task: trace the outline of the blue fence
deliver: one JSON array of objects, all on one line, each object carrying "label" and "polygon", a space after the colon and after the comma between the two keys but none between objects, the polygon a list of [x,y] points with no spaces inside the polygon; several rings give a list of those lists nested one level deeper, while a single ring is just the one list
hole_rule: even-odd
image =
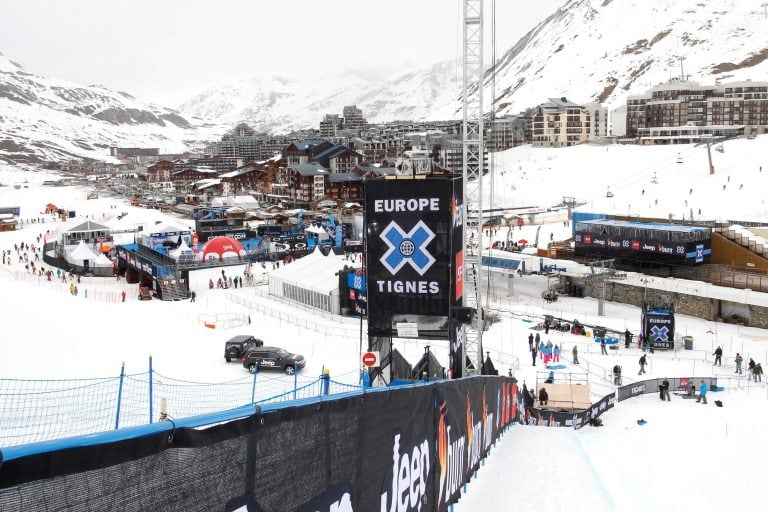
[{"label": "blue fence", "polygon": [[330,373],[311,377],[296,373],[292,376],[259,372],[230,381],[217,383],[188,381],[165,376],[153,369],[150,357],[148,372],[127,375],[122,369],[118,375],[111,377],[87,379],[41,380],[0,379],[0,448],[155,423],[162,417],[178,419],[214,413],[250,405],[271,403],[343,393],[363,389],[358,384],[360,377],[357,370],[331,379]]}]

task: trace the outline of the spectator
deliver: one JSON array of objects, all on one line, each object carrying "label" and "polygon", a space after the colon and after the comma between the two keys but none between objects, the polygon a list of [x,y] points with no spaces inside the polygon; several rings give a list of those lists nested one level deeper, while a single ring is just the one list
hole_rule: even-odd
[{"label": "spectator", "polygon": [[122,301],[123,302],[125,302],[126,297],[126,293],[124,289],[121,293]]},{"label": "spectator", "polygon": [[667,378],[664,378],[664,379],[659,387],[660,391],[660,398],[663,402],[665,400],[667,401],[671,401],[669,391],[670,384]]},{"label": "spectator", "polygon": [[531,351],[532,361],[532,365],[535,366],[536,366],[535,361],[536,361],[537,353],[537,348],[534,346],[532,346]]},{"label": "spectator", "polygon": [[705,381],[701,379],[701,383],[699,387],[700,393],[700,394],[696,401],[698,403],[703,401],[703,404],[707,404],[707,397],[706,399],[707,391],[707,385]]},{"label": "spectator", "polygon": [[722,353],[723,353],[722,349],[719,345],[715,350],[713,354],[714,356],[715,354],[715,360],[714,365],[721,366],[722,366],[721,362],[722,358]]},{"label": "spectator", "polygon": [[560,349],[559,345],[555,344],[554,346],[553,353],[553,361],[555,362],[559,362],[560,360]]},{"label": "spectator", "polygon": [[533,333],[529,333],[528,340],[529,347],[529,351],[532,351],[534,347],[534,337]]},{"label": "spectator", "polygon": [[577,345],[574,345],[572,351],[573,360],[573,364],[578,365],[579,363],[578,356],[578,352]]},{"label": "spectator", "polygon": [[548,383],[553,384],[554,382],[554,372],[552,371],[550,371],[546,380],[545,383]]},{"label": "spectator", "polygon": [[546,387],[541,387],[539,391],[539,405],[542,406],[546,406],[548,401],[548,394],[545,388]]},{"label": "spectator", "polygon": [[740,374],[742,373],[742,368],[743,358],[738,352],[735,358],[736,369],[735,373]]},{"label": "spectator", "polygon": [[604,336],[600,338],[600,342],[601,354],[606,355],[607,355],[606,345],[605,336]]},{"label": "spectator", "polygon": [[622,385],[621,378],[622,367],[618,364],[613,367],[614,384],[617,385]]},{"label": "spectator", "polygon": [[757,363],[754,369],[753,374],[754,382],[762,382],[762,378],[763,370],[761,364],[762,363]]},{"label": "spectator", "polygon": [[538,343],[538,346],[539,358],[543,360],[545,347],[545,346],[542,340],[541,342]]},{"label": "spectator", "polygon": [[639,375],[645,374],[646,373],[645,368],[646,363],[647,365],[646,354],[644,354],[640,357],[639,362],[640,370],[638,374]]},{"label": "spectator", "polygon": [[748,364],[748,371],[749,375],[753,375],[754,373],[755,367],[756,365],[753,359],[751,357]]},{"label": "spectator", "polygon": [[190,294],[190,302],[195,302],[196,297],[196,293],[195,291],[191,291]]}]

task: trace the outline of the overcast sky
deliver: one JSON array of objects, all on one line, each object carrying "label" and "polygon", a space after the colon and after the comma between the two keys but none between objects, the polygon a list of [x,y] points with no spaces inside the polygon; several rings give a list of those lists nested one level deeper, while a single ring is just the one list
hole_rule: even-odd
[{"label": "overcast sky", "polygon": [[[324,74],[358,68],[386,72],[427,65],[461,56],[461,0],[20,0],[1,0],[0,5],[0,52],[34,73],[71,80],[83,84],[101,84],[173,107],[209,86],[257,74],[297,76],[308,74]],[[498,57],[534,25],[556,10],[566,0],[496,0],[497,53]],[[485,10],[490,13],[492,0],[486,0]]]}]

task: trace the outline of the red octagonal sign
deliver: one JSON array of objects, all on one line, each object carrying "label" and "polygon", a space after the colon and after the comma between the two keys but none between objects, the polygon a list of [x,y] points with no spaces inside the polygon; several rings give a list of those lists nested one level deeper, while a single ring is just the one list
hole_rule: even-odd
[{"label": "red octagonal sign", "polygon": [[362,359],[362,363],[367,367],[379,367],[379,353],[375,351],[370,351],[372,352],[367,352],[363,354]]}]

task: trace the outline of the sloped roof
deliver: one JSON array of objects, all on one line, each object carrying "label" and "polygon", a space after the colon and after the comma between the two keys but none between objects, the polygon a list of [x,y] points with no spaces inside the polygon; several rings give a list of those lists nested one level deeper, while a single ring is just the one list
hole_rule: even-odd
[{"label": "sloped roof", "polygon": [[352,172],[346,172],[344,173],[331,173],[329,176],[329,180],[331,183],[348,182],[361,182],[363,179],[363,177],[356,173]]},{"label": "sloped roof", "polygon": [[98,223],[83,217],[76,217],[68,221],[59,227],[59,231],[63,233],[76,233],[85,232],[108,231],[113,229],[103,224]]},{"label": "sloped roof", "polygon": [[328,174],[328,172],[322,165],[315,163],[311,163],[307,164],[301,164],[293,165],[288,168],[294,170],[303,176],[312,176],[319,175]]}]

